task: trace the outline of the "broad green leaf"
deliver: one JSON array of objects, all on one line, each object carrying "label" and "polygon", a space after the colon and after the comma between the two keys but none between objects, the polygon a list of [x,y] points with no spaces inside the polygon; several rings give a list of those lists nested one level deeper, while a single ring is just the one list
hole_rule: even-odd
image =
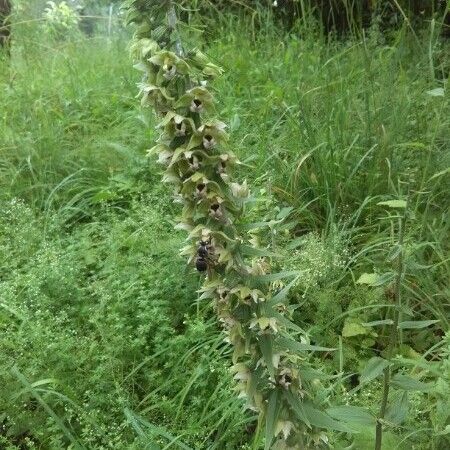
[{"label": "broad green leaf", "polygon": [[305,331],[282,314],[277,311],[276,309],[272,308],[265,308],[266,305],[263,304],[262,307],[263,307],[267,317],[275,317],[279,323],[280,323],[286,327],[286,328],[294,330],[300,333],[305,333]]},{"label": "broad green leaf", "polygon": [[269,257],[277,257],[281,256],[274,253],[267,249],[261,248],[256,248],[251,246],[245,245],[240,245],[239,248],[242,254],[250,256]]},{"label": "broad green leaf", "polygon": [[329,415],[335,419],[346,423],[350,425],[374,426],[376,422],[376,418],[366,409],[362,407],[352,406],[337,406],[326,409],[326,411]]},{"label": "broad green leaf", "polygon": [[414,369],[419,367],[433,374],[439,378],[442,374],[440,367],[440,363],[428,361],[424,359],[417,359],[405,358],[400,356],[396,358],[395,362],[401,365],[405,365],[410,366]]},{"label": "broad green leaf", "polygon": [[361,371],[360,382],[361,384],[366,383],[378,377],[383,371],[387,367],[391,364],[386,360],[380,357],[372,357],[368,362],[366,366],[362,372]]},{"label": "broad green leaf", "polygon": [[293,410],[298,419],[303,423],[310,427],[310,423],[306,414],[303,407],[303,404],[300,398],[294,395],[291,391],[287,390],[282,392],[284,393],[283,394],[292,410]]},{"label": "broad green leaf", "polygon": [[421,329],[429,326],[438,322],[440,321],[438,320],[427,320],[423,321],[404,321],[399,323],[398,328],[401,329]]},{"label": "broad green leaf", "polygon": [[447,426],[441,431],[437,433],[436,434],[440,436],[445,435],[446,435],[450,434],[450,423],[449,425],[445,425]]},{"label": "broad green leaf", "polygon": [[384,325],[393,325],[394,323],[392,319],[384,319],[386,320],[381,320],[364,323],[361,324],[362,326],[367,327],[372,327]]},{"label": "broad green leaf", "polygon": [[281,303],[283,303],[293,285],[297,282],[297,278],[295,278],[269,300],[265,303],[268,307],[272,307]]},{"label": "broad green leaf", "polygon": [[289,278],[300,275],[300,271],[286,271],[282,272],[270,274],[257,276],[253,277],[255,281],[266,282],[271,282],[287,278]]},{"label": "broad green leaf", "polygon": [[433,97],[443,97],[445,93],[444,89],[442,87],[438,87],[436,88],[435,88],[426,92],[429,95]]},{"label": "broad green leaf", "polygon": [[258,342],[269,372],[272,377],[275,378],[275,369],[273,363],[273,356],[272,339],[270,335],[264,335],[264,334],[259,337]]},{"label": "broad green leaf", "polygon": [[395,274],[391,272],[387,272],[381,275],[374,273],[369,274],[365,273],[360,276],[356,283],[359,284],[366,284],[373,287],[377,287],[386,284],[394,279]]},{"label": "broad green leaf", "polygon": [[270,395],[269,402],[266,415],[265,440],[265,450],[270,450],[274,436],[275,431],[275,427],[278,420],[279,410],[279,403],[278,398],[279,394],[277,389],[274,389]]},{"label": "broad green leaf", "polygon": [[380,276],[376,273],[363,273],[356,282],[358,284],[366,284],[371,285],[377,281],[379,277]]},{"label": "broad green leaf", "polygon": [[361,335],[366,335],[369,333],[367,329],[361,324],[357,322],[352,321],[352,319],[346,319],[344,325],[342,332],[342,336],[345,337],[351,337]]},{"label": "broad green leaf", "polygon": [[333,418],[324,412],[318,409],[309,401],[305,401],[303,404],[303,408],[306,416],[309,422],[313,425],[317,427],[332,430],[347,432],[353,432],[355,431],[346,424],[338,421]]},{"label": "broad green leaf", "polygon": [[406,418],[408,413],[408,398],[407,393],[405,390],[403,393],[391,402],[388,406],[386,411],[385,420],[392,423],[392,424],[397,425],[401,424]]},{"label": "broad green leaf", "polygon": [[390,208],[405,208],[407,204],[408,203],[404,200],[396,199],[398,200],[393,200],[383,201],[376,204],[382,206],[387,206]]},{"label": "broad green leaf", "polygon": [[292,211],[293,209],[293,207],[284,207],[278,214],[276,218],[279,220],[285,219]]},{"label": "broad green leaf", "polygon": [[391,381],[391,385],[397,388],[408,391],[413,391],[430,392],[433,388],[433,383],[425,383],[415,379],[409,376],[401,374],[396,374]]},{"label": "broad green leaf", "polygon": [[307,351],[321,351],[326,352],[335,351],[337,348],[329,348],[317,346],[299,342],[282,336],[278,336],[276,340],[277,344],[282,348],[286,348],[294,352],[299,352],[301,353]]},{"label": "broad green leaf", "polygon": [[339,422],[324,412],[318,409],[310,401],[302,401],[289,391],[285,391],[283,394],[292,409],[300,421],[304,423],[308,426],[312,425],[320,428],[346,432],[355,432],[347,424]]},{"label": "broad green leaf", "polygon": [[328,375],[318,370],[317,370],[310,368],[306,367],[304,368],[300,368],[298,369],[301,379],[301,380],[305,381],[320,380],[330,380],[334,377],[332,375]]}]

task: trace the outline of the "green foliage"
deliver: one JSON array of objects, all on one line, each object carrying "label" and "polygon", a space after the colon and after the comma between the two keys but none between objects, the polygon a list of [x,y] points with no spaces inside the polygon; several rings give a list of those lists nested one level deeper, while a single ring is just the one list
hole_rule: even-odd
[{"label": "green foliage", "polygon": [[[231,391],[236,384],[228,370],[231,351],[216,325],[215,312],[195,293],[200,286],[177,253],[185,235],[173,230],[172,217],[176,210],[156,168],[144,158],[155,137],[154,122],[139,111],[135,95],[140,76],[131,68],[124,40],[97,38],[53,42],[42,36],[40,23],[27,20],[42,17],[42,1],[34,17],[15,17],[11,65],[0,64],[0,348],[0,449],[16,450],[20,448],[64,449],[74,439],[87,449],[191,448],[196,449],[263,449],[264,432],[255,428],[255,413],[242,411],[242,401]],[[243,164],[235,167],[235,177],[247,180],[253,191],[243,226],[261,254],[270,256],[273,267],[283,274],[305,272],[305,277],[273,279],[277,294],[273,298],[291,319],[291,332],[309,338],[296,344],[337,349],[313,353],[314,369],[300,371],[326,408],[326,424],[359,431],[356,435],[341,431],[328,431],[330,448],[374,449],[374,419],[379,411],[382,387],[379,377],[360,385],[359,377],[374,356],[385,360],[386,331],[393,324],[385,305],[391,304],[390,277],[398,250],[390,223],[404,210],[389,207],[392,201],[405,200],[396,180],[410,181],[411,199],[405,243],[404,309],[400,323],[402,340],[391,360],[394,376],[382,444],[387,448],[437,450],[449,448],[448,232],[446,209],[449,186],[447,130],[449,126],[447,86],[448,48],[431,29],[420,34],[421,46],[403,28],[390,40],[374,28],[365,40],[325,41],[310,28],[296,30],[299,35],[284,36],[268,20],[258,29],[244,19],[226,15],[216,22],[215,38],[202,51],[228,70],[215,82],[216,112],[231,130],[227,144]],[[321,411],[285,397],[300,420],[323,425]],[[24,4],[32,10],[38,2]]]},{"label": "green foliage", "polygon": [[58,39],[60,39],[68,37],[76,32],[78,26],[79,18],[75,10],[70,7],[65,1],[60,2],[57,4],[52,1],[48,1],[45,9],[44,16],[45,21],[44,24],[44,31],[52,37]]}]

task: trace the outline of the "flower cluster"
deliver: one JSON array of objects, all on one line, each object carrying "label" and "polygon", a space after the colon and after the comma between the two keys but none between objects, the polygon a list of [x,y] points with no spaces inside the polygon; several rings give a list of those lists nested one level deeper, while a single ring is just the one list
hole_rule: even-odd
[{"label": "flower cluster", "polygon": [[[179,34],[175,7],[170,0],[127,0],[128,19],[137,25],[132,51],[137,62],[136,67],[144,73],[140,88],[143,107],[151,106],[159,118],[160,135],[157,144],[150,151],[164,168],[163,180],[174,185],[175,199],[184,206],[177,227],[188,232],[187,244],[182,250],[191,265],[206,275],[200,298],[213,302],[227,341],[233,346],[233,371],[239,395],[247,400],[248,407],[260,413],[266,420],[266,448],[298,448],[312,442],[323,444],[326,438],[315,418],[320,412],[313,405],[314,387],[320,385],[308,365],[306,351],[314,349],[308,342],[305,334],[287,318],[286,296],[289,286],[276,291],[271,282],[280,279],[270,273],[270,265],[264,249],[254,248],[241,226],[249,193],[248,184],[233,181],[233,169],[239,162],[229,147],[226,125],[215,118],[215,102],[210,83],[223,72],[198,49],[184,49]],[[300,342],[294,341],[289,332],[303,335]]]}]

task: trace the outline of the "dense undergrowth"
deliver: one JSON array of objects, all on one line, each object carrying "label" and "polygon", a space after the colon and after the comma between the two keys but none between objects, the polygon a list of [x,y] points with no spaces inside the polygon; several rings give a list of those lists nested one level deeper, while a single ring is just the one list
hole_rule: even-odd
[{"label": "dense undergrowth", "polygon": [[[135,96],[139,74],[132,69],[126,48],[127,35],[49,42],[40,35],[38,24],[17,25],[11,66],[2,58],[0,68],[0,449],[119,449],[166,448],[233,449],[257,448],[254,418],[232,391],[234,383],[228,370],[230,349],[224,343],[210,306],[196,299],[200,280],[177,254],[184,237],[173,229],[173,207],[168,189],[159,183],[159,168],[144,156],[155,137],[151,114],[138,108]],[[410,196],[405,239],[405,320],[437,320],[424,328],[405,330],[396,356],[407,372],[436,387],[416,392],[395,391],[384,448],[447,449],[449,432],[448,237],[449,106],[445,91],[448,67],[443,44],[431,26],[412,37],[407,26],[389,37],[373,28],[363,39],[325,40],[311,27],[282,35],[270,24],[258,30],[231,17],[223,17],[219,30],[204,44],[208,54],[228,70],[217,85],[220,115],[229,122],[233,150],[245,164],[240,172],[252,185],[255,196],[254,221],[285,219],[284,224],[266,237],[281,256],[276,262],[282,270],[302,270],[304,275],[293,288],[291,298],[294,322],[309,332],[314,343],[339,349],[315,357],[315,364],[333,378],[324,381],[323,400],[330,405],[364,406],[377,415],[382,383],[375,379],[362,386],[358,374],[372,357],[382,355],[386,345],[384,328],[362,325],[385,318],[383,305],[389,302],[389,286],[373,287],[358,282],[362,273],[387,273],[388,257],[397,237],[390,218],[395,211],[377,203]],[[354,449],[373,449],[374,427],[367,418],[360,418],[359,433],[352,437],[341,432],[330,436],[332,448],[344,448],[354,440]]]}]

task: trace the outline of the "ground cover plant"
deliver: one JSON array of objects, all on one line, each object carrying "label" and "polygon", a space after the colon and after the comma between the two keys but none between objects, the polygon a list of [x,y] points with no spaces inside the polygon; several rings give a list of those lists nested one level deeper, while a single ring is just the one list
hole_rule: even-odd
[{"label": "ground cover plant", "polygon": [[[225,342],[212,304],[198,293],[204,280],[179,254],[186,234],[173,228],[179,211],[168,186],[160,183],[161,169],[146,153],[158,139],[157,121],[150,109],[141,109],[136,96],[141,78],[127,52],[130,33],[117,25],[109,37],[100,34],[88,39],[76,31],[64,37],[45,34],[44,6],[21,4],[16,12],[11,60],[2,55],[0,71],[0,207],[0,347],[0,449],[129,448],[257,449],[267,447],[266,418],[257,427],[257,416],[237,395],[231,370],[232,348]],[[448,118],[446,42],[440,38],[439,17],[412,31],[408,23],[389,34],[374,26],[363,36],[328,40],[313,19],[286,34],[264,10],[258,11],[265,19],[253,27],[252,15],[222,14],[212,30],[196,33],[200,27],[212,27],[209,19],[188,11],[189,28],[180,30],[185,48],[200,48],[214,65],[226,70],[213,84],[217,118],[228,124],[228,146],[242,163],[234,168],[233,178],[247,181],[253,195],[244,222],[255,225],[249,238],[262,255],[269,251],[273,273],[300,272],[300,277],[272,281],[272,292],[288,292],[285,316],[306,333],[303,343],[337,350],[304,354],[297,366],[310,368],[303,381],[312,388],[327,418],[320,432],[305,424],[305,433],[323,447],[375,449],[376,428],[383,430],[382,448],[446,449],[449,445],[448,228]],[[345,422],[345,429],[332,430],[334,421]]]}]

